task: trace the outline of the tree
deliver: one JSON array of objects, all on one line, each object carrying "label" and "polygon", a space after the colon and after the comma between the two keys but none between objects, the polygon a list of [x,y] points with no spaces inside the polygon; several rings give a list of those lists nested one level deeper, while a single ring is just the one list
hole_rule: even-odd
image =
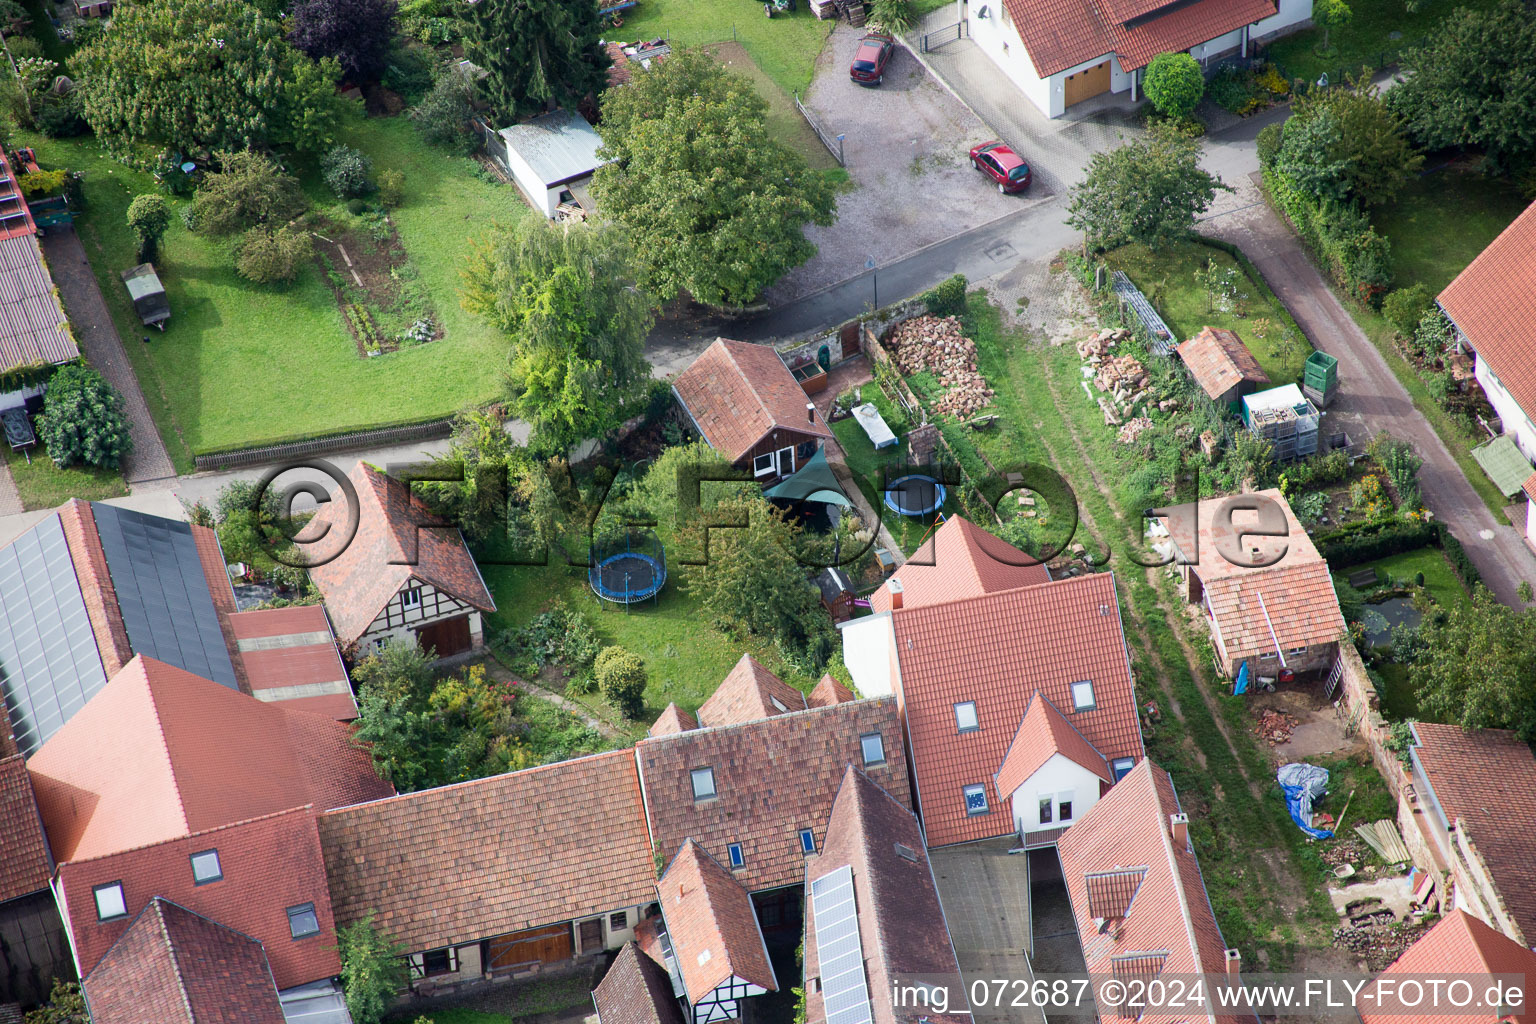
[{"label": "tree", "polygon": [[1498,603],[1484,585],[1475,586],[1472,601],[1428,614],[1419,629],[1416,646],[1420,653],[1409,666],[1409,677],[1426,717],[1459,724],[1465,729],[1512,728],[1526,741],[1536,740],[1536,613],[1529,609],[1516,611]]},{"label": "tree", "polygon": [[49,379],[42,416],[38,418],[39,435],[53,461],[61,467],[82,464],[115,470],[133,445],[120,394],[99,372],[82,364],[76,363],[63,366]]},{"label": "tree", "polygon": [[31,1011],[26,1015],[25,1024],[90,1024],[90,1017],[79,984],[54,978],[48,1004]]},{"label": "tree", "polygon": [[888,33],[899,36],[910,30],[916,20],[911,0],[873,0],[869,19],[873,25]]},{"label": "tree", "polygon": [[542,112],[552,105],[574,108],[604,89],[610,60],[601,42],[602,32],[598,5],[564,0],[482,0],[466,9],[464,27],[465,56],[488,73],[478,84],[491,106],[506,119]]},{"label": "tree", "polygon": [[1154,249],[1188,234],[1198,214],[1209,208],[1217,190],[1234,191],[1200,166],[1200,142],[1167,125],[1154,126],[1142,137],[1092,157],[1086,178],[1073,188],[1067,223],[1084,231],[1091,241],[1106,248],[1128,241],[1141,242]]},{"label": "tree", "polygon": [[729,71],[705,51],[680,49],[649,70],[638,72],[627,86],[605,93],[602,154],[614,160],[597,170],[592,190],[605,215],[625,231],[641,260],[644,284],[659,297],[669,300],[684,290],[706,304],[745,305],[788,270],[810,259],[817,249],[804,235],[804,224],[831,225],[835,200],[830,184],[796,153],[774,140],[766,125],[767,105],[749,81]]},{"label": "tree", "polygon": [[1312,11],[1313,25],[1323,29],[1323,40],[1320,51],[1326,53],[1331,52],[1330,37],[1332,28],[1345,26],[1352,20],[1353,14],[1346,0],[1314,0]]},{"label": "tree", "polygon": [[1187,53],[1159,53],[1148,64],[1145,74],[1144,86],[1147,97],[1158,111],[1171,118],[1182,120],[1190,116],[1204,95],[1205,87],[1204,73],[1195,58]]},{"label": "tree", "polygon": [[291,27],[288,38],[293,45],[313,59],[335,58],[346,77],[355,82],[376,81],[386,67],[397,11],[397,0],[298,0],[289,12]]},{"label": "tree", "polygon": [[339,144],[328,151],[321,160],[322,175],[328,187],[341,199],[349,199],[361,196],[373,190],[374,186],[371,179],[372,163],[362,152],[344,144]]},{"label": "tree", "polygon": [[1285,122],[1282,143],[1275,160],[1275,170],[1316,201],[1329,200],[1342,203],[1348,197],[1347,165],[1338,152],[1342,147],[1342,134],[1337,117],[1331,109],[1321,109],[1306,117],[1294,116]]},{"label": "tree", "polygon": [[164,198],[157,194],[144,194],[138,196],[131,202],[127,211],[127,223],[134,232],[138,243],[138,259],[141,263],[154,261],[157,255],[158,245],[170,223],[170,209]]},{"label": "tree", "polygon": [[239,275],[255,283],[268,284],[293,281],[313,252],[313,242],[308,232],[290,225],[285,225],[275,230],[263,227],[254,227],[243,236],[237,247],[235,268]]},{"label": "tree", "polygon": [[1410,49],[1402,57],[1403,82],[1387,93],[1387,103],[1402,116],[1408,132],[1424,149],[1433,150],[1464,146],[1482,149],[1493,167],[1503,170],[1519,170],[1536,158],[1536,77],[1529,72],[1536,63],[1536,25],[1518,0],[1507,0],[1488,10],[1460,7],[1450,12],[1424,45]]},{"label": "tree", "polygon": [[462,78],[456,72],[446,71],[438,75],[431,89],[409,113],[410,121],[429,143],[460,153],[468,153],[475,147],[476,141],[471,126],[473,109]]},{"label": "tree", "polygon": [[[1276,166],[1297,185],[1320,199],[1353,200],[1369,208],[1391,202],[1407,181],[1419,171],[1424,159],[1409,142],[1400,119],[1371,83],[1368,72],[1345,83],[1324,89],[1312,89],[1298,98],[1293,107],[1293,116],[1285,122],[1283,147]],[[1313,189],[1302,185],[1303,180],[1317,183]],[[1310,159],[1316,167],[1309,171],[1304,164]]]},{"label": "tree", "polygon": [[638,719],[643,713],[643,694],[648,679],[644,661],[639,657],[621,646],[611,646],[603,649],[597,656],[594,667],[598,684],[607,700],[628,719]]},{"label": "tree", "polygon": [[302,213],[307,204],[297,179],[281,170],[269,156],[248,150],[220,152],[214,156],[219,169],[207,175],[194,197],[191,209],[191,220],[195,231],[212,235],[233,234],[258,225],[281,224]]},{"label": "tree", "polygon": [[406,950],[379,930],[374,923],[374,915],[371,911],[359,920],[337,929],[338,953],[341,966],[341,978],[348,1010],[354,1024],[380,1024],[396,997],[409,981],[409,968],[403,957]]},{"label": "tree", "polygon": [[463,306],[508,336],[509,380],[516,414],[533,425],[537,445],[561,447],[610,434],[622,420],[622,402],[651,378],[643,350],[653,319],[653,301],[636,287],[631,252],[622,230],[612,225],[557,227],[542,219],[523,218],[510,228],[499,228],[472,248],[464,275]]},{"label": "tree", "polygon": [[1434,295],[1424,283],[1420,282],[1409,287],[1396,289],[1387,295],[1382,304],[1382,314],[1397,330],[1400,335],[1406,338],[1413,337],[1424,314],[1434,305]]},{"label": "tree", "polygon": [[333,59],[317,64],[284,42],[279,23],[240,0],[143,0],[115,10],[112,26],[71,59],[79,71],[87,119],[100,141],[119,157],[147,156],[149,151],[167,149],[201,157],[214,150],[283,144],[305,151],[321,151],[331,143],[339,114],[333,83],[340,72]]}]

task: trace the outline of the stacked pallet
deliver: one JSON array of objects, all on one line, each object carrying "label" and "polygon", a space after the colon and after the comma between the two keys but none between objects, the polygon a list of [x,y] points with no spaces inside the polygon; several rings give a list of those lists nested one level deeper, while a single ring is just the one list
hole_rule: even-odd
[{"label": "stacked pallet", "polygon": [[847,8],[847,14],[850,25],[857,27],[862,27],[866,24],[867,18],[867,13],[866,6],[862,3],[850,3]]},{"label": "stacked pallet", "polygon": [[812,11],[819,20],[834,19],[838,16],[838,7],[837,0],[810,0],[810,6]]}]

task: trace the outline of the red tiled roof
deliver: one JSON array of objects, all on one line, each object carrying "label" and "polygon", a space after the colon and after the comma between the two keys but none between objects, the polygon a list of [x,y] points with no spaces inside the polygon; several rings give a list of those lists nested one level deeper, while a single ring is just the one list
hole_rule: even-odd
[{"label": "red tiled roof", "polygon": [[1529,419],[1536,420],[1536,361],[1531,358],[1530,324],[1536,312],[1536,204],[1530,205],[1439,294],[1439,304],[1482,359],[1486,362]]},{"label": "red tiled roof", "polygon": [[[938,895],[922,833],[914,814],[861,771],[849,765],[834,803],[822,851],[806,861],[806,884],[845,866],[851,866],[864,966],[875,1021],[914,1024],[925,1018],[931,1024],[961,1024],[971,1019],[965,1004],[950,1007],[950,1013],[936,1014],[921,1006],[893,1007],[891,997],[892,984],[900,975],[919,976],[935,985],[952,978],[947,987],[963,1001],[966,993]],[[806,978],[818,976],[820,969],[813,902],[807,897],[805,913],[804,961]],[[806,1007],[808,1024],[819,1024],[826,1019],[823,993],[806,989]],[[911,860],[898,851],[898,843],[913,855]]]},{"label": "red tiled roof", "polygon": [[1210,398],[1217,400],[1235,386],[1245,381],[1260,385],[1268,385],[1270,380],[1236,332],[1228,329],[1205,327],[1195,337],[1177,346],[1177,353],[1195,380]]},{"label": "red tiled roof", "polygon": [[134,657],[119,607],[90,503],[79,499],[71,499],[57,509],[105,673],[110,678]]},{"label": "red tiled roof", "polygon": [[[1195,510],[1198,538],[1189,536],[1190,504],[1180,505],[1168,510],[1171,514],[1159,520],[1170,532],[1178,562],[1192,564],[1200,578],[1207,586],[1215,579],[1228,576],[1260,575],[1297,564],[1327,565],[1279,488],[1269,488],[1257,492],[1201,500]],[[1286,536],[1271,537],[1245,533],[1245,529],[1258,521],[1255,512],[1235,508],[1230,515],[1223,513],[1228,500],[1241,502],[1256,496],[1267,498],[1281,509],[1288,527]],[[1270,565],[1255,567],[1235,565],[1219,553],[1217,542],[1229,540],[1263,562],[1279,557]]]},{"label": "red tiled roof", "polygon": [[631,80],[631,71],[629,59],[624,51],[623,44],[616,42],[606,42],[605,48],[610,60],[610,64],[607,70],[607,80],[610,88],[626,84]]},{"label": "red tiled roof", "polygon": [[666,969],[631,942],[622,947],[593,993],[600,1024],[684,1024],[684,1018]]},{"label": "red tiled roof", "polygon": [[1278,566],[1261,574],[1225,576],[1206,582],[1205,595],[1220,630],[1222,647],[1228,658],[1240,659],[1265,653],[1276,654],[1276,645],[1283,651],[1338,641],[1347,631],[1327,565],[1321,561]]},{"label": "red tiled roof", "polygon": [[1449,825],[1461,829],[1474,841],[1499,892],[1528,943],[1536,933],[1536,849],[1530,839],[1536,835],[1536,755],[1511,731],[1491,729],[1468,733],[1457,726],[1418,722],[1412,725],[1419,742],[1412,750]]},{"label": "red tiled roof", "polygon": [[262,702],[153,659],[137,656],[41,747],[28,763],[53,854],[60,861],[97,857],[309,803],[323,809],[389,795],[393,789],[376,776],[367,753],[353,745],[349,728],[321,717]]},{"label": "red tiled roof", "polygon": [[1192,3],[1180,3],[1175,0],[1003,0],[1023,40],[1039,77],[1047,77],[1114,52],[1122,70],[1129,71],[1144,67],[1157,53],[1184,51],[1277,13],[1275,0],[1196,0]]},{"label": "red tiled roof", "polygon": [[1011,800],[1013,793],[1052,757],[1059,753],[1111,784],[1114,780],[1108,764],[1103,756],[1051,702],[1036,692],[1031,698],[1027,709],[996,775],[996,786],[999,797],[1005,802]]},{"label": "red tiled roof", "polygon": [[655,871],[633,753],[625,749],[395,797],[324,813],[319,822],[337,917],[344,925],[376,910],[378,926],[411,950],[425,950],[561,922],[649,902],[654,894]]},{"label": "red tiled roof", "polygon": [[718,339],[673,381],[674,389],[708,443],[733,462],[744,456],[775,428],[786,428],[802,434],[826,437],[832,436],[819,416],[813,423],[807,418],[807,397],[772,346]]},{"label": "red tiled roof", "polygon": [[[302,807],[98,858],[61,863],[57,869],[75,949],[82,971],[88,975],[129,926],[131,917],[158,895],[262,941],[278,990],[337,975],[336,937],[313,808]],[[93,888],[112,882],[121,882],[128,915],[104,922],[97,919]],[[190,863],[191,854],[216,849],[223,879],[199,885],[194,880]],[[304,938],[292,938],[287,909],[312,903],[321,932]]]},{"label": "red tiled roof", "polygon": [[[949,518],[892,577],[901,581],[903,608],[912,608],[1047,582],[1051,579],[1045,566],[1018,549],[957,515]],[[890,611],[892,600],[890,589],[883,585],[869,596],[872,610],[877,612]]]},{"label": "red tiled roof", "polygon": [[[1092,809],[1068,829],[1058,841],[1058,851],[1088,973],[1095,974],[1160,972],[1175,975],[1226,971],[1225,944],[1211,908],[1194,851],[1188,843],[1176,844],[1170,834],[1170,817],[1181,811],[1169,774],[1146,759],[1105,794]],[[1090,905],[1089,876],[1131,867],[1146,868],[1123,919],[1101,930]],[[1253,1022],[1254,1016],[1216,1014],[1209,1004],[1199,1016],[1208,1020]],[[1189,1020],[1188,1013],[1177,1017],[1148,1013],[1142,1021]]]},{"label": "red tiled roof", "polygon": [[655,887],[674,955],[690,1004],[697,1004],[717,988],[735,978],[774,992],[778,987],[751,897],[732,874],[698,845],[691,838],[683,843]]},{"label": "red tiled roof", "polygon": [[672,702],[668,704],[648,731],[649,736],[665,736],[698,728],[698,723],[695,718]]},{"label": "red tiled roof", "polygon": [[[1474,974],[1524,974],[1528,983],[1536,977],[1536,954],[1461,909],[1455,909],[1400,955],[1378,978],[1469,975]],[[1374,1002],[1363,1008],[1357,1003],[1361,1024],[1388,1024],[1410,1020],[1415,1024],[1485,1024],[1498,1016],[1492,1012],[1470,1016],[1465,1012],[1436,1013],[1419,1011],[1407,1016],[1393,998],[1391,989],[1382,989]],[[1511,1014],[1515,1021],[1526,1024],[1536,1020],[1536,1013],[1530,1012],[1528,1000],[1522,1012]]]},{"label": "red tiled roof", "polygon": [[[920,809],[930,845],[937,846],[1005,835],[1014,829],[1006,809],[993,806],[988,814],[968,815],[962,790],[970,784],[990,788],[1036,689],[1059,708],[1073,706],[1071,683],[1091,680],[1096,707],[1071,713],[1069,720],[1106,759],[1143,757],[1136,703],[1112,574],[1098,573],[979,597],[894,612],[892,618],[900,667],[900,682]],[[975,701],[980,729],[959,734],[954,705]]]},{"label": "red tiled roof", "polygon": [[267,702],[281,702],[285,708],[301,710],[342,721],[354,720],[358,715],[347,674],[341,661],[325,610],[320,604],[238,612],[228,617],[236,666],[242,666],[253,696]]},{"label": "red tiled roof", "polygon": [[261,942],[157,896],[140,913],[82,983],[94,1024],[285,1024],[282,1008]]},{"label": "red tiled roof", "polygon": [[[52,873],[41,820],[24,760],[18,752],[0,759],[0,903],[47,888]],[[9,732],[0,713],[0,734],[8,736]]]},{"label": "red tiled roof", "polygon": [[823,707],[856,699],[854,693],[828,673],[820,679],[809,695],[807,702],[810,707]]},{"label": "red tiled roof", "polygon": [[[908,798],[906,758],[894,699],[887,697],[838,704],[739,724],[641,740],[636,749],[655,848],[670,855],[688,838],[696,839],[713,858],[728,864],[728,844],[741,843],[745,864],[734,873],[749,892],[802,883],[804,861],[798,831],[811,828],[819,844],[847,764],[862,764],[861,735],[880,733],[886,761],[867,768],[872,777],[900,800]],[[716,798],[695,802],[690,771],[704,767],[713,768]]]},{"label": "red tiled roof", "polygon": [[807,705],[805,694],[781,680],[749,655],[745,653],[713,693],[698,709],[697,720],[702,727],[726,726],[806,709]]},{"label": "red tiled roof", "polygon": [[[360,461],[349,477],[358,495],[360,510],[356,536],[336,558],[309,571],[322,596],[338,637],[345,642],[355,642],[405,584],[413,578],[486,613],[496,607],[458,530],[435,515],[405,485]],[[340,532],[345,527],[348,511],[344,501],[326,503],[316,518]],[[415,549],[415,565],[402,564]]]},{"label": "red tiled roof", "polygon": [[1523,491],[1531,501],[1536,501],[1536,473],[1534,473],[1523,483]]}]

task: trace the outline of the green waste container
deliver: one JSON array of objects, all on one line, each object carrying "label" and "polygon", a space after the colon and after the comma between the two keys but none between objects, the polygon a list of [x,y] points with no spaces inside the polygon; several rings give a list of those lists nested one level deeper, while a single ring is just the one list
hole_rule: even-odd
[{"label": "green waste container", "polygon": [[1338,359],[1324,352],[1314,351],[1305,362],[1303,380],[1305,384],[1319,390],[1325,390],[1335,386],[1337,379]]}]

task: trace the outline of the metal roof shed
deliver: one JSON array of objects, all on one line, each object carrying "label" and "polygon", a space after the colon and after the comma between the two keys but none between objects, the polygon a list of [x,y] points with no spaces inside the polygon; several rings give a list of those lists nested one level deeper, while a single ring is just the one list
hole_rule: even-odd
[{"label": "metal roof shed", "polygon": [[571,190],[590,177],[603,162],[596,154],[603,141],[583,115],[573,111],[559,110],[535,118],[525,123],[501,129],[499,133],[505,149],[506,166],[534,207],[553,219],[561,191]]}]

